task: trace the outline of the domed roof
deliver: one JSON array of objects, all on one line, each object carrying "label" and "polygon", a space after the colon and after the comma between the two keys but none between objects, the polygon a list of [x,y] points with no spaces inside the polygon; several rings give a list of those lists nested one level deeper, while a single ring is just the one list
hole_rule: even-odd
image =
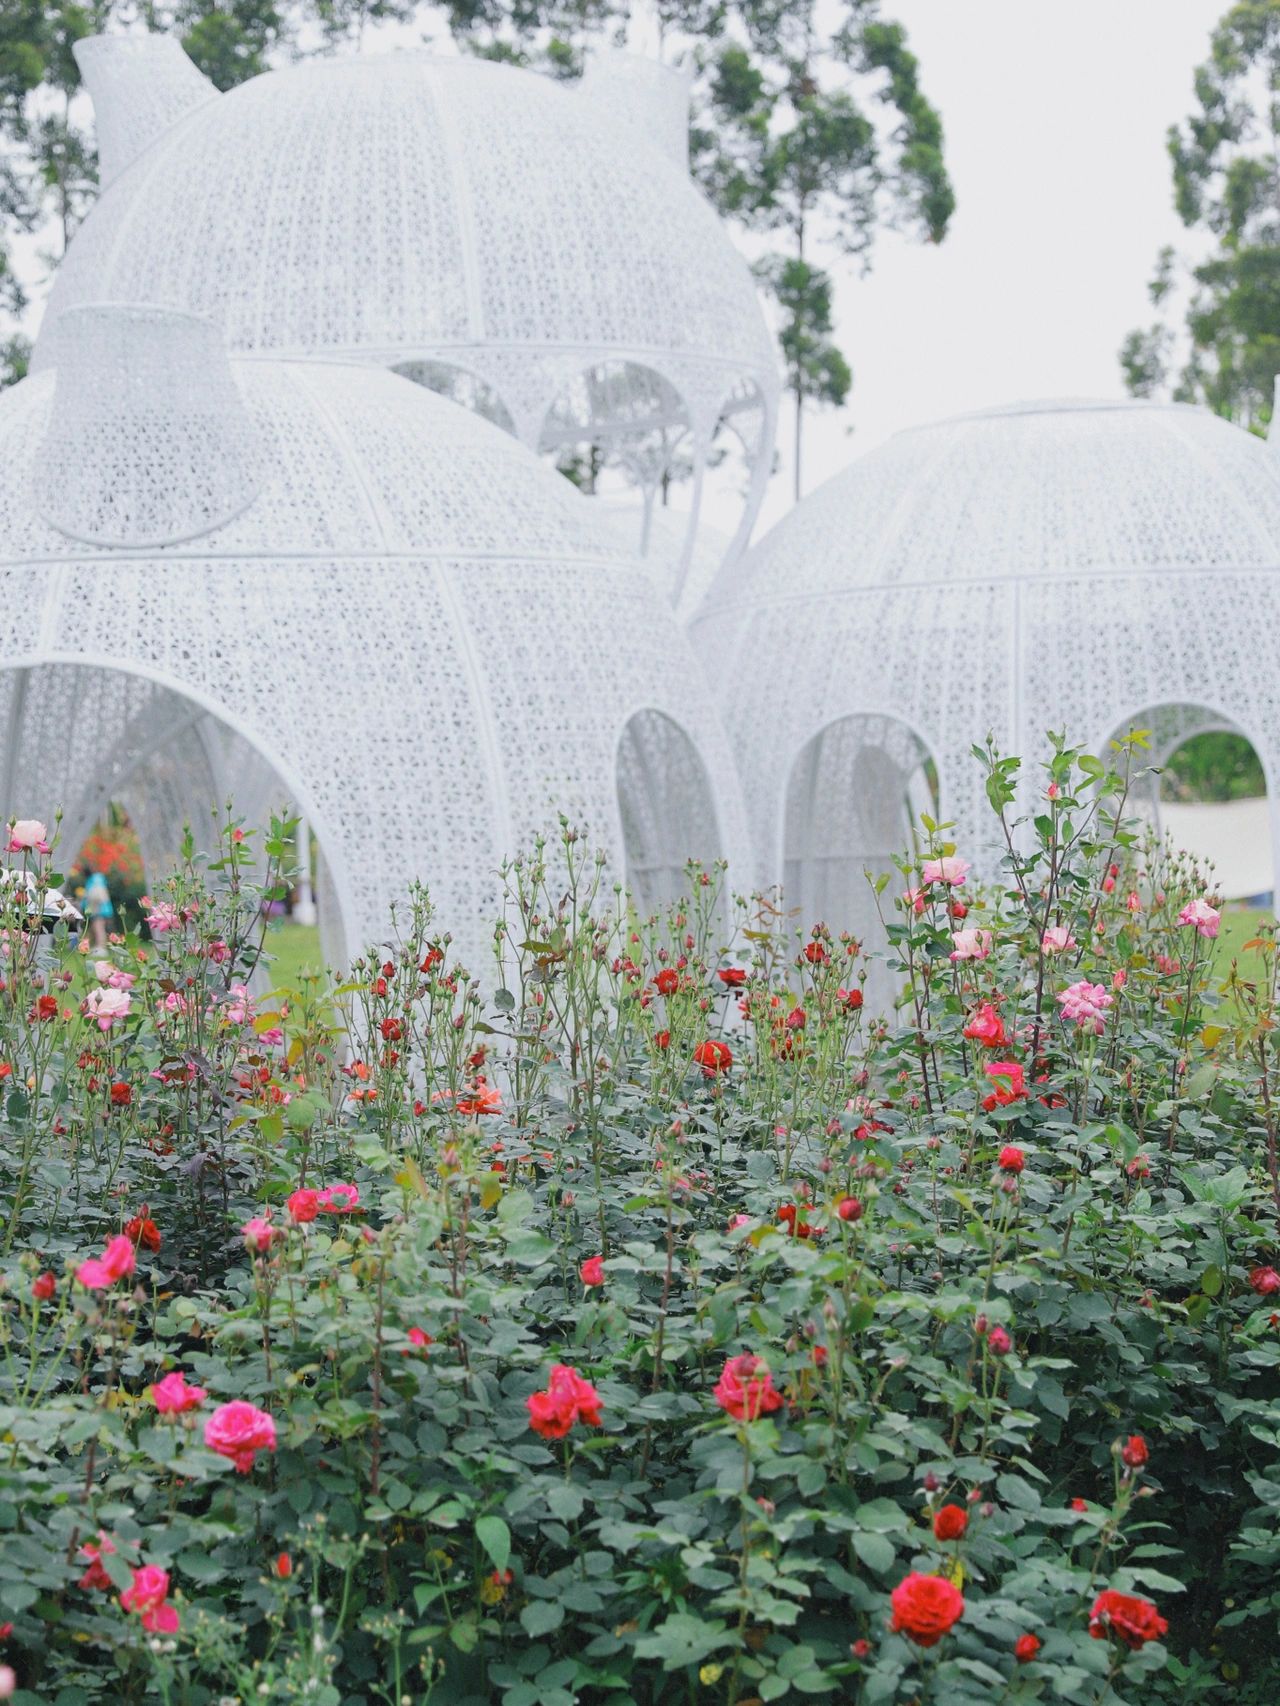
[{"label": "domed roof", "polygon": [[[772,383],[777,363],[747,266],[688,177],[662,148],[639,145],[632,123],[604,123],[599,95],[491,61],[408,54],[314,60],[257,77],[222,96],[202,98],[116,172],[71,246],[53,287],[36,362],[52,360],[51,335],[66,308],[85,301],[157,302],[213,315],[235,352],[355,357],[389,363],[455,355],[464,363],[499,346],[539,356],[511,386],[494,379],[515,419],[546,408],[585,361],[625,354],[652,365],[682,391],[711,389],[717,406],[743,376]],[[119,101],[135,101],[134,84],[117,93],[111,83],[114,56],[137,57],[128,37],[99,39],[90,82],[110,124]]]},{"label": "domed roof", "polygon": [[1201,408],[1136,401],[1030,402],[964,416],[900,433],[806,496],[713,591],[707,608],[885,588],[1280,563],[1280,461],[1264,443]]},{"label": "domed roof", "polygon": [[[238,794],[243,776],[217,734],[230,730],[267,761],[287,796],[311,815],[337,893],[349,948],[385,931],[390,903],[421,877],[473,966],[481,966],[492,923],[498,864],[563,812],[653,885],[688,856],[740,852],[742,824],[726,742],[675,619],[588,500],[498,428],[389,372],[352,364],[226,359],[204,323],[161,309],[83,308],[67,315],[60,364],[0,396],[0,748],[7,798],[49,815],[61,800],[84,831],[118,779],[189,748],[203,716],[212,724],[204,800]],[[674,745],[679,763],[655,776],[641,761],[651,744]]]},{"label": "domed roof", "polygon": [[1131,723],[1155,731],[1154,761],[1197,729],[1231,727],[1249,735],[1271,776],[1280,775],[1280,463],[1275,448],[1200,408],[1139,402],[1037,402],[970,415],[901,433],[808,496],[728,573],[722,570],[690,630],[717,683],[751,679],[767,656],[769,693],[726,693],[725,708],[765,882],[786,880],[794,900],[836,928],[876,929],[864,871],[886,871],[908,839],[908,816],[927,809],[975,859],[991,844],[982,773],[970,750],[990,732],[1001,751],[1022,756],[1019,810],[1030,810],[1048,729],[1101,754]]}]

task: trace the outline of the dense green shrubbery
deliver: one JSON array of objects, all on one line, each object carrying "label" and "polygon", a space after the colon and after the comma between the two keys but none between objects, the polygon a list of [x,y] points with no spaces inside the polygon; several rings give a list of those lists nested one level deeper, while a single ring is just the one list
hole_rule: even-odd
[{"label": "dense green shrubbery", "polygon": [[[1275,1700],[1280,1414],[1273,968],[1264,986],[1213,972],[1214,911],[1194,870],[1123,829],[1124,780],[1085,755],[1058,750],[1034,822],[1011,834],[1000,883],[977,891],[938,826],[883,901],[906,995],[895,1023],[869,1018],[858,946],[819,927],[795,939],[776,910],[739,903],[731,952],[717,873],[696,873],[687,910],[641,924],[574,834],[507,871],[505,986],[490,997],[452,961],[423,897],[336,992],[318,978],[253,1001],[244,989],[261,944],[246,843],[229,824],[211,866],[190,857],[153,904],[150,945],[118,942],[101,974],[9,927],[0,1020],[5,1146],[0,1589],[19,1701],[603,1703],[824,1699],[863,1702]],[[1014,763],[986,753],[992,805],[1008,818]],[[284,857],[289,826],[273,825],[264,854]],[[13,856],[49,877],[51,859],[28,849]]]}]

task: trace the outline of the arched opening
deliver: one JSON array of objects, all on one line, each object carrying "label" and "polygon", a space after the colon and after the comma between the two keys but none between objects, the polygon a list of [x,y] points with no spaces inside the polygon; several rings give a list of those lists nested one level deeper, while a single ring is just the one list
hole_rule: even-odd
[{"label": "arched opening", "polygon": [[[202,705],[172,687],[121,668],[68,661],[0,668],[0,811],[48,817],[62,808],[59,855],[70,865],[92,841],[95,828],[114,817],[129,822],[144,872],[154,877],[177,861],[185,824],[191,823],[199,846],[212,842],[210,815],[231,803],[238,817],[254,826],[265,824],[272,812],[297,810],[290,785],[248,739]],[[320,949],[334,964],[341,963],[345,950],[343,920],[323,867],[306,870],[303,860],[299,887],[304,896],[319,895]],[[310,832],[299,835],[300,847],[311,850]]]},{"label": "arched opening", "polygon": [[799,751],[787,779],[784,824],[784,902],[804,930],[820,920],[836,933],[848,931],[872,948],[882,945],[879,917],[868,873],[873,877],[893,871],[893,857],[910,847],[912,826],[922,812],[938,812],[938,772],[923,741],[903,721],[881,714],[854,714],[828,724]]},{"label": "arched opening", "polygon": [[1261,756],[1247,733],[1230,718],[1196,703],[1152,706],[1125,720],[1111,738],[1120,740],[1133,729],[1148,732],[1148,748],[1133,755],[1133,810],[1151,823],[1157,834],[1191,856],[1208,873],[1224,900],[1267,908],[1275,906],[1275,844],[1272,806]]},{"label": "arched opening", "polygon": [[638,909],[647,915],[679,899],[688,889],[686,866],[691,858],[708,864],[722,856],[722,845],[713,795],[705,766],[688,735],[669,716],[649,708],[633,715],[625,726],[618,747],[617,790],[628,886]]}]

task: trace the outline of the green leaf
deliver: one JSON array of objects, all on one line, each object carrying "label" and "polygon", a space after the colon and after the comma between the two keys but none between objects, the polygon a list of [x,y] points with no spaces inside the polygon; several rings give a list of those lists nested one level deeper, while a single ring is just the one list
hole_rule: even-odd
[{"label": "green leaf", "polygon": [[478,1518],[475,1523],[476,1537],[499,1573],[507,1569],[511,1553],[511,1536],[507,1523],[500,1517],[491,1515]]},{"label": "green leaf", "polygon": [[893,1568],[895,1557],[894,1545],[883,1534],[859,1531],[852,1536],[853,1549],[861,1562],[869,1569],[878,1574],[883,1574]]},{"label": "green leaf", "polygon": [[733,1644],[735,1638],[721,1621],[707,1622],[686,1613],[676,1613],[669,1617],[653,1631],[637,1640],[635,1648],[637,1657],[662,1659],[664,1670],[670,1671],[701,1662],[713,1652]]},{"label": "green leaf", "polygon": [[525,1605],[520,1614],[521,1625],[530,1636],[535,1638],[550,1633],[561,1626],[564,1620],[564,1608],[559,1602],[547,1600],[534,1600]]}]

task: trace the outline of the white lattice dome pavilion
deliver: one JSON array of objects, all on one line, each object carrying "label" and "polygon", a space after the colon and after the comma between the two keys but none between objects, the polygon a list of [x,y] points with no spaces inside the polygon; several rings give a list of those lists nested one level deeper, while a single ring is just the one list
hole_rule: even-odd
[{"label": "white lattice dome pavilion", "polygon": [[[688,95],[681,74],[628,56],[604,56],[577,87],[489,61],[418,54],[314,60],[263,75],[219,96],[170,38],[142,35],[93,37],[74,48],[95,103],[104,189],[60,266],[35,354],[36,369],[56,362],[58,325],[68,308],[87,302],[155,302],[213,316],[234,352],[366,361],[393,367],[490,415],[533,449],[563,455],[589,448],[609,458],[644,498],[637,515],[650,516],[671,469],[689,476],[689,563],[708,453],[722,424],[736,431],[751,477],[738,538],[746,538],[768,476],[779,383],[777,359],[747,265],[690,179],[683,159]],[[705,586],[691,579],[676,592],[687,610]],[[637,519],[637,543],[647,542],[648,520]]]},{"label": "white lattice dome pavilion", "polygon": [[901,433],[805,498],[730,574],[722,573],[690,630],[716,680],[745,681],[769,658],[769,690],[733,694],[725,703],[764,881],[785,880],[791,902],[835,927],[874,928],[864,869],[887,870],[890,853],[908,844],[908,815],[938,799],[967,853],[990,843],[993,825],[970,748],[990,728],[1004,751],[1038,758],[1049,728],[1100,751],[1132,725],[1154,730],[1153,763],[1209,727],[1238,729],[1255,745],[1270,783],[1273,849],[1280,849],[1274,784],[1280,777],[1280,456],[1273,447],[1200,408],[1139,402],[1044,402],[991,411]]},{"label": "white lattice dome pavilion", "polygon": [[421,877],[471,967],[486,976],[500,862],[563,813],[588,827],[646,904],[679,887],[686,857],[741,856],[745,825],[726,739],[675,618],[588,499],[495,426],[387,371],[338,363],[229,360],[211,324],[171,310],[86,307],[63,315],[58,367],[0,395],[0,746],[6,811],[41,817],[65,803],[64,845],[73,849],[111,798],[135,812],[150,860],[171,855],[183,817],[230,795],[243,813],[288,799],[308,814],[320,845],[333,901],[328,945],[336,954],[384,936],[390,904]]}]

